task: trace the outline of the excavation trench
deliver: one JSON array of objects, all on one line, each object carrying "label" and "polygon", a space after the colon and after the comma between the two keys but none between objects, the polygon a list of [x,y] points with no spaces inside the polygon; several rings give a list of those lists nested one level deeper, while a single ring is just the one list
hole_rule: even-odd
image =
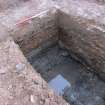
[{"label": "excavation trench", "polygon": [[[59,44],[56,43],[40,51],[39,50],[38,52],[39,48],[35,49],[32,53],[31,51],[32,56],[29,57],[28,60],[38,73],[40,73],[44,80],[48,82],[49,87],[53,89],[57,94],[62,96],[72,105],[104,105],[105,85],[105,83],[98,78],[95,74],[90,72],[82,65],[78,62],[73,59],[72,58],[66,49],[60,47]],[[57,85],[58,84],[60,85]]]},{"label": "excavation trench", "polygon": [[[63,45],[57,36],[60,36],[58,32],[56,31],[58,27],[55,27],[56,23],[54,19],[55,19],[55,15],[54,18],[49,17],[44,18],[43,22],[44,21],[46,21],[46,18],[47,18],[48,21],[46,22],[47,27],[39,31],[44,31],[44,33],[42,32],[38,32],[36,35],[35,32],[31,32],[32,35],[29,35],[29,37],[25,37],[24,40],[20,41],[17,41],[17,42],[28,60],[35,70],[39,73],[40,73],[44,80],[48,83],[49,87],[49,88],[53,89],[56,94],[64,97],[65,100],[71,104],[69,105],[105,105],[105,83],[101,80],[98,77],[95,73],[91,72],[84,66],[79,62],[72,58],[70,53]],[[47,39],[40,44],[36,47],[32,44],[36,44],[34,43],[40,40],[38,39]],[[61,33],[63,34],[62,29],[60,29]],[[48,36],[52,36],[51,37],[47,37],[47,35],[48,33]],[[45,31],[50,31],[50,33]],[[46,24],[45,23],[41,22],[44,24]],[[46,33],[46,37],[45,35]]]}]

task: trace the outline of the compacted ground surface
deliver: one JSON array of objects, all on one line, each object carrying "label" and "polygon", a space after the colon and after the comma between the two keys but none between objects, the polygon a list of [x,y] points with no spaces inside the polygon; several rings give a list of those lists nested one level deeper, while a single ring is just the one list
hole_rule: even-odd
[{"label": "compacted ground surface", "polygon": [[71,57],[68,52],[64,49],[60,48],[58,45],[55,45],[51,47],[46,49],[47,50],[42,51],[37,54],[36,54],[29,60],[31,64],[32,64],[36,71],[40,73],[41,75],[48,83],[54,78],[58,75],[60,75],[64,77],[71,85],[71,87],[65,91],[64,98],[72,105],[105,105],[105,83],[98,78],[95,74],[90,72],[91,71],[86,70],[86,68],[78,62],[77,62],[73,59]]}]

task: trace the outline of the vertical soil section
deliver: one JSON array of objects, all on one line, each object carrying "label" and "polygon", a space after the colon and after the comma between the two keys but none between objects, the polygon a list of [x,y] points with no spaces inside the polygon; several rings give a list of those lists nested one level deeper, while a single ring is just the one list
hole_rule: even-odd
[{"label": "vertical soil section", "polygon": [[104,79],[105,79],[105,42],[104,31],[97,29],[100,27],[94,25],[94,28],[91,29],[91,25],[94,24],[88,20],[87,21],[82,20],[79,17],[75,18],[69,14],[64,14],[66,13],[61,12],[59,16],[60,20],[59,24],[60,30],[59,37],[61,41],[64,45],[70,52],[70,53],[73,57],[74,58],[82,63],[87,65],[88,67],[92,68],[93,71],[97,73]]}]

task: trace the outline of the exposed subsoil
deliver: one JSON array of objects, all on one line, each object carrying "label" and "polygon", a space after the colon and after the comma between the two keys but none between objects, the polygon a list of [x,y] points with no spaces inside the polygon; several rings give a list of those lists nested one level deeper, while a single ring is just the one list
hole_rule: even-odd
[{"label": "exposed subsoil", "polygon": [[47,50],[42,51],[38,54],[33,56],[30,60],[31,63],[37,72],[39,72],[44,79],[48,82],[52,80],[55,77],[60,74],[61,75],[67,80],[68,80],[71,85],[71,89],[70,87],[65,93],[64,96],[67,101],[72,105],[105,105],[105,83],[98,78],[95,74],[90,72],[91,71],[86,70],[86,68],[79,63],[77,62],[73,59],[71,57],[65,49],[61,49],[58,45],[55,45],[50,48],[47,48]]}]

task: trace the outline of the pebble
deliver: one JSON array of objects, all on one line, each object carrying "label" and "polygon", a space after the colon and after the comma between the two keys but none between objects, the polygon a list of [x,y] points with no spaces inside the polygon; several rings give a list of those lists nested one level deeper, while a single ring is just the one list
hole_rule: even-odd
[{"label": "pebble", "polygon": [[16,65],[16,69],[18,73],[19,72],[23,70],[25,66],[25,64],[20,63]]},{"label": "pebble", "polygon": [[69,56],[69,53],[67,51],[63,51],[61,55],[65,57]]},{"label": "pebble", "polygon": [[34,97],[32,94],[30,97],[30,100],[33,104],[35,102]]},{"label": "pebble", "polygon": [[49,91],[48,93],[48,97],[51,98],[52,98],[53,94],[53,91]]},{"label": "pebble", "polygon": [[12,89],[14,87],[11,85],[9,85],[8,89]]}]

